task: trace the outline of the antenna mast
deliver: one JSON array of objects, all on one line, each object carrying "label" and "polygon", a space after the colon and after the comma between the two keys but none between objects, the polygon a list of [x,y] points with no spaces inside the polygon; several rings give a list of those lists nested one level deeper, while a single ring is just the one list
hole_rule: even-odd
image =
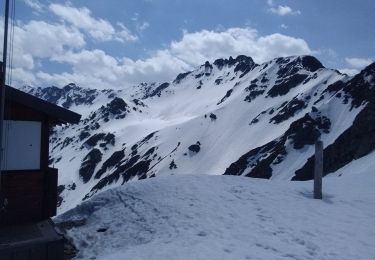
[{"label": "antenna mast", "polygon": [[1,79],[0,102],[0,210],[5,207],[4,206],[4,201],[5,201],[1,194],[1,175],[4,163],[3,161],[4,157],[3,140],[3,133],[5,101],[5,94],[6,76],[7,56],[8,34],[9,11],[9,0],[5,0],[5,11],[4,32],[3,55],[3,59],[2,61],[0,75]]}]

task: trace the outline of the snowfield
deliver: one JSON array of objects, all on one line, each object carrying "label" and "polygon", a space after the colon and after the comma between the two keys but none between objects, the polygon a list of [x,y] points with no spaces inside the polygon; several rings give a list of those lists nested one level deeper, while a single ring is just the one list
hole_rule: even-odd
[{"label": "snowfield", "polygon": [[172,259],[176,260],[195,259],[307,259],[367,260],[375,259],[375,173],[375,154],[374,152],[329,175],[323,179],[323,201],[312,199],[312,182],[297,182],[273,181],[236,176],[218,176],[196,175],[165,176],[127,183],[123,186],[104,191],[57,218],[56,222],[64,222],[74,220],[83,220],[85,224],[67,230],[67,234],[79,249],[77,259],[100,259],[104,260],[139,259]]},{"label": "snowfield", "polygon": [[325,68],[321,62],[312,56],[280,57],[261,64],[255,64],[251,57],[240,55],[235,58],[217,59],[213,63],[208,61],[191,72],[181,73],[173,81],[161,83],[144,83],[134,86],[121,86],[117,89],[95,89],[83,88],[71,83],[61,88],[57,87],[38,88],[26,87],[23,90],[38,97],[82,114],[82,119],[79,124],[56,127],[51,135],[49,164],[53,167],[60,169],[58,193],[58,213],[62,214],[98,193],[135,181],[153,177],[194,174],[219,175],[236,175],[269,179],[277,181],[308,180],[313,178],[313,163],[314,144],[319,139],[323,141],[325,158],[325,173],[330,174],[375,150],[375,62],[352,78],[333,69]]}]

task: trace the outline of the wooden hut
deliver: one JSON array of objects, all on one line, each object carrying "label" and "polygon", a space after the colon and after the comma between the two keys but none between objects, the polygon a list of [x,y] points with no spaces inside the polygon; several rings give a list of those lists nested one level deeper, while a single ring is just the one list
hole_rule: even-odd
[{"label": "wooden hut", "polygon": [[[49,167],[49,134],[52,126],[73,123],[78,123],[81,116],[78,114],[8,86],[5,87],[5,107],[3,127],[3,145],[4,149],[2,154],[0,192],[6,205],[0,212],[0,259],[61,259],[56,256],[48,256],[48,243],[55,241],[59,237],[54,230],[49,219],[56,215],[57,201],[57,190],[58,170]],[[19,253],[20,247],[29,258],[24,255],[20,258],[15,257]],[[35,250],[33,246],[36,242],[40,250]],[[36,258],[32,258],[32,252],[36,253]],[[34,231],[38,238],[32,236]],[[26,236],[29,244],[25,243]]]}]

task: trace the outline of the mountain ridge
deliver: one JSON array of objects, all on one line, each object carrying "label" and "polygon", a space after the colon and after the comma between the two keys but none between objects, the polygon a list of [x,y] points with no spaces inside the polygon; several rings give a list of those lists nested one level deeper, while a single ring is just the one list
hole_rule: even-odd
[{"label": "mountain ridge", "polygon": [[160,175],[197,173],[212,174],[240,175],[252,177],[291,180],[311,180],[311,158],[315,141],[320,138],[324,143],[326,158],[332,158],[337,149],[347,151],[327,165],[326,173],[331,172],[372,151],[375,145],[371,140],[365,148],[356,148],[352,145],[341,149],[354,136],[362,135],[361,143],[374,137],[373,128],[365,134],[368,115],[372,115],[374,100],[374,63],[355,76],[350,77],[335,70],[325,68],[314,56],[294,56],[274,59],[258,65],[249,57],[241,55],[235,58],[218,59],[211,63],[207,62],[195,70],[179,74],[173,81],[161,83],[142,83],[137,86],[128,86],[118,90],[94,90],[81,88],[72,83],[62,88],[23,88],[29,93],[83,114],[83,119],[79,125],[56,128],[52,134],[50,163],[61,169],[60,188],[60,211],[63,212],[98,192],[123,184],[134,179],[148,178]]}]

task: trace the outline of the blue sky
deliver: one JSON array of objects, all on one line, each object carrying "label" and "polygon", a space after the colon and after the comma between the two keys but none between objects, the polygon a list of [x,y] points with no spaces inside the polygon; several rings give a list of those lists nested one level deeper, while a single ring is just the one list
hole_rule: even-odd
[{"label": "blue sky", "polygon": [[70,82],[74,82],[84,87],[107,88],[120,88],[126,85],[147,81],[165,81],[173,79],[178,73],[195,68],[207,60],[212,61],[218,58],[245,54],[253,57],[255,61],[260,63],[279,56],[310,54],[321,60],[326,67],[335,68],[351,74],[355,73],[375,59],[375,39],[372,16],[375,12],[375,1],[371,0],[298,0],[137,0],[96,0],[54,1],[16,0],[16,11],[14,37],[13,71],[11,80],[13,85],[62,86]]}]

